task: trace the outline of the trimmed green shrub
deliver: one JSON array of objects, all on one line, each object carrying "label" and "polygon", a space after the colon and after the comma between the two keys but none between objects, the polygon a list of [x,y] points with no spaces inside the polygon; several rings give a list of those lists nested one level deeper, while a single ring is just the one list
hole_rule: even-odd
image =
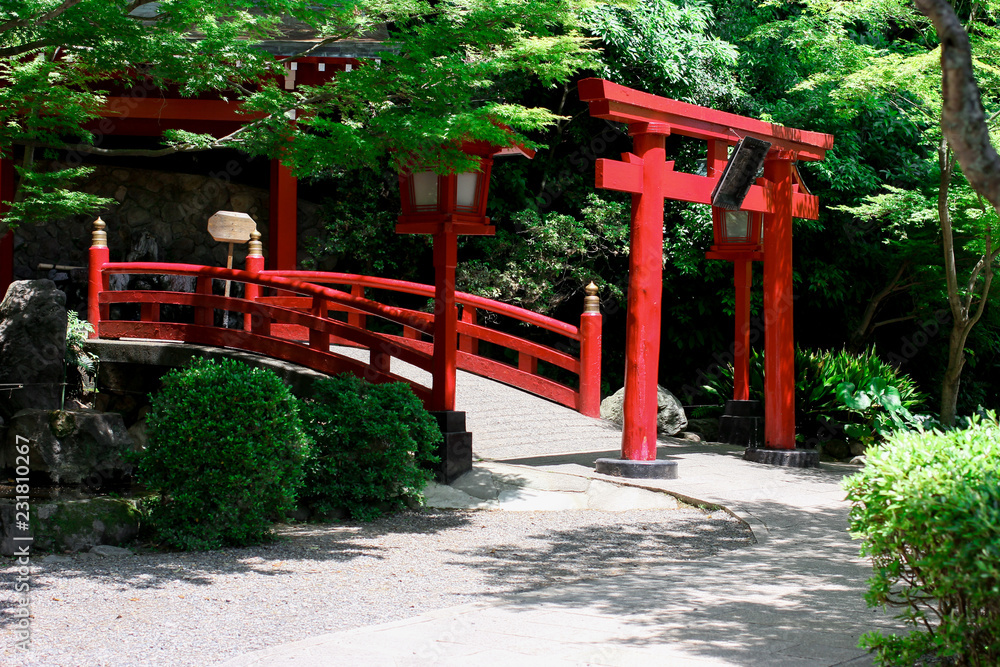
[{"label": "trimmed green shrub", "polygon": [[974,418],[971,428],[946,432],[898,433],[881,446],[870,448],[865,469],[843,482],[853,505],[849,519],[852,533],[863,540],[862,555],[870,555],[875,570],[865,597],[870,606],[889,605],[903,608],[899,616],[918,629],[906,637],[884,636],[874,631],[862,637],[862,646],[874,650],[882,665],[912,665],[930,658],[949,658],[959,665],[1000,665],[1000,427],[993,413],[986,419]]},{"label": "trimmed green shrub", "polygon": [[272,518],[294,507],[296,491],[303,481],[303,465],[309,450],[294,395],[275,373],[230,360],[195,360],[188,367],[166,373],[161,390],[154,396],[148,420],[149,448],[138,458],[136,473],[138,480],[161,497],[151,507],[151,520],[159,539],[171,547],[194,550],[246,545],[269,539]]},{"label": "trimmed green shrub", "polygon": [[422,490],[434,475],[426,466],[438,461],[436,446],[443,438],[435,421],[408,387],[403,383],[370,384],[349,374],[317,381],[313,400],[303,402],[303,417],[306,430],[313,441],[312,454],[306,466],[306,481],[301,500],[322,513],[345,508],[355,520],[372,520],[385,512],[405,508],[410,502],[419,502]]}]

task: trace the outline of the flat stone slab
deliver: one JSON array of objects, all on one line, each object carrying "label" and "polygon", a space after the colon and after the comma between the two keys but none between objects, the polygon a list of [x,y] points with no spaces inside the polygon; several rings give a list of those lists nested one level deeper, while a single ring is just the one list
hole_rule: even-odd
[{"label": "flat stone slab", "polygon": [[498,501],[498,508],[510,511],[559,511],[588,509],[588,494],[577,492],[546,491],[522,487],[501,491]]},{"label": "flat stone slab", "polygon": [[590,481],[585,478],[542,471],[525,466],[521,466],[492,462],[480,462],[476,467],[489,471],[499,484],[533,489],[541,491],[554,491],[583,493],[587,491]]},{"label": "flat stone slab", "polygon": [[423,491],[424,505],[431,508],[452,509],[487,509],[495,506],[495,502],[491,504],[490,502],[470,495],[462,490],[431,481]]},{"label": "flat stone slab", "polygon": [[451,488],[462,491],[471,496],[484,500],[497,500],[500,490],[491,471],[476,465],[472,470],[466,473],[450,484]]},{"label": "flat stone slab", "polygon": [[130,549],[108,545],[97,545],[89,550],[89,553],[96,554],[103,557],[114,557],[131,556],[136,555]]},{"label": "flat stone slab", "polygon": [[588,494],[588,509],[606,511],[649,510],[654,509],[672,510],[680,508],[678,500],[670,494],[633,487],[623,486],[599,480],[592,480]]},{"label": "flat stone slab", "polygon": [[678,509],[679,501],[671,494],[603,480],[591,479],[579,472],[590,472],[579,466],[566,466],[567,471],[540,470],[523,466],[481,461],[470,471],[448,486],[432,483],[424,490],[425,506],[446,509],[494,509],[512,511],[561,511],[574,510],[619,511],[658,509],[663,510]]}]

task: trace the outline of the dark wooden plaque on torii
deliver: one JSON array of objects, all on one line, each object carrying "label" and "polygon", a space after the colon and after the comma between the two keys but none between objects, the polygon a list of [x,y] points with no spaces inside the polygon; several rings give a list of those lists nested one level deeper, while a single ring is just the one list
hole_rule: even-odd
[{"label": "dark wooden plaque on torii", "polygon": [[[728,159],[728,147],[747,135],[772,144],[764,163],[764,176],[750,187],[741,210],[763,215],[763,239],[758,245],[744,245],[738,248],[714,246],[708,257],[733,261],[737,293],[736,396],[745,382],[749,342],[749,271],[751,260],[763,261],[765,340],[765,448],[773,450],[795,449],[794,391],[795,385],[792,298],[792,217],[816,219],[820,202],[797,183],[796,160],[821,161],[833,144],[833,135],[790,128],[645,93],[593,77],[579,82],[580,99],[589,103],[591,116],[628,124],[634,152],[623,154],[621,160],[597,159],[595,187],[633,193],[630,233],[630,260],[627,315],[625,391],[622,461],[656,461],[657,383],[660,335],[664,198],[711,205],[713,190]],[[707,176],[677,172],[665,157],[665,137],[671,133],[707,141]]]}]

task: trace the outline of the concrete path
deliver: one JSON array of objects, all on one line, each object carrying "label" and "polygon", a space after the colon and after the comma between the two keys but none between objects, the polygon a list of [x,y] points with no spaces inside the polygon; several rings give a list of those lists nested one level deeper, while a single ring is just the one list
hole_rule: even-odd
[{"label": "concrete path", "polygon": [[[678,460],[680,479],[628,485],[669,493],[692,501],[722,506],[749,523],[759,543],[749,548],[725,552],[706,560],[647,567],[615,576],[510,595],[498,602],[449,608],[398,622],[325,635],[244,655],[224,663],[226,667],[350,665],[382,666],[422,665],[744,665],[789,666],[871,665],[871,659],[856,645],[861,634],[876,628],[900,629],[901,625],[883,612],[866,609],[862,597],[871,566],[857,557],[858,547],[846,531],[848,509],[838,482],[857,467],[826,463],[821,470],[782,469],[743,462],[739,448],[671,440],[660,442],[658,458]],[[593,473],[593,461],[600,456],[617,456],[621,432],[608,425],[505,386],[462,373],[458,381],[459,409],[466,410],[476,455],[505,465],[484,464],[500,474],[532,478],[540,473],[564,476],[569,487],[587,480],[613,484],[622,498],[635,491],[624,488],[622,480]]]}]

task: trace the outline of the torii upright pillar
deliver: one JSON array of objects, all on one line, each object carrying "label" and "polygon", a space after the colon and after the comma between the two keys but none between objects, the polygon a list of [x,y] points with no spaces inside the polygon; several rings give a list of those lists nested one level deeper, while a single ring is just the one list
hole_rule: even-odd
[{"label": "torii upright pillar", "polygon": [[607,474],[626,477],[671,479],[677,477],[677,461],[656,460],[658,408],[658,371],[662,290],[662,265],[664,190],[667,176],[673,164],[665,161],[665,137],[670,134],[669,125],[659,122],[642,122],[629,124],[629,133],[633,138],[634,154],[624,154],[622,162],[603,161],[603,169],[599,166],[598,180],[603,187],[631,192],[633,197],[630,227],[630,255],[627,309],[625,388],[623,411],[622,455],[620,459],[601,458],[596,461],[596,471]]}]

